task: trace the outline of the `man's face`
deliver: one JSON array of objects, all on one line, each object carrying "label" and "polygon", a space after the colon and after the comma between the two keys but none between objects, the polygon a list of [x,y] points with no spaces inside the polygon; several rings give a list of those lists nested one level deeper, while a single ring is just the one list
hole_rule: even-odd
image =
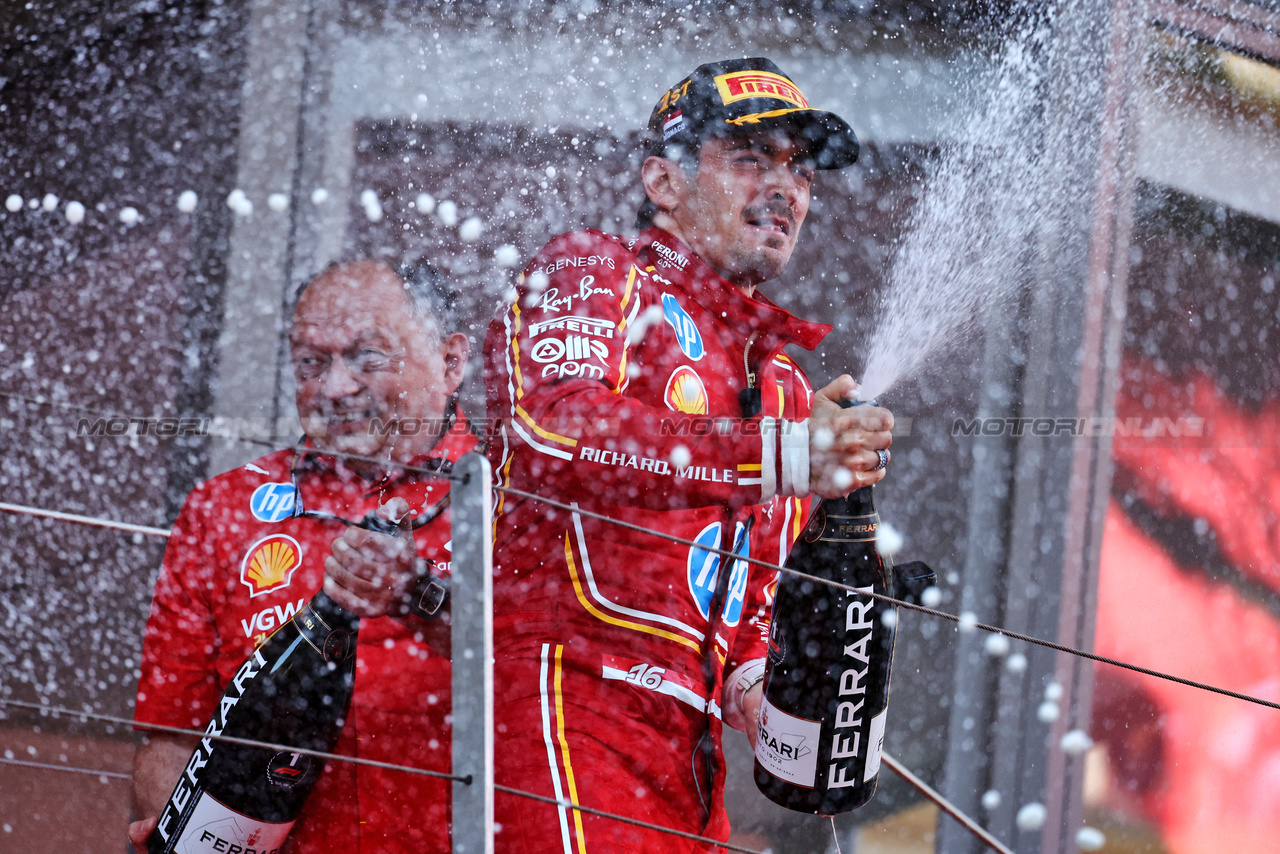
[{"label": "man's face", "polygon": [[747,289],[780,275],[790,258],[809,207],[814,168],[806,150],[783,129],[707,139],[702,145],[697,171],[673,182],[677,203],[668,213],[675,222],[675,233],[726,279]]},{"label": "man's face", "polygon": [[[296,404],[306,433],[319,448],[403,463],[433,447],[450,396],[460,383],[466,357],[464,336],[454,336],[442,341],[433,324],[411,314],[409,298],[399,277],[383,264],[361,261],[342,265],[322,275],[305,290],[295,312],[290,332],[291,357],[297,385]],[[423,419],[402,434],[393,425],[405,419]],[[463,350],[459,361],[454,339],[462,338]]]}]

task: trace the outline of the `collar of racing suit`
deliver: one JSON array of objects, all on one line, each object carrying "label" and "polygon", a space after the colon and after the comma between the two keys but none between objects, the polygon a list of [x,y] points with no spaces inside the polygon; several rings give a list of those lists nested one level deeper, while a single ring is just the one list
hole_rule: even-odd
[{"label": "collar of racing suit", "polygon": [[727,325],[746,339],[755,334],[753,353],[772,354],[785,345],[792,343],[812,351],[834,327],[828,324],[805,321],[776,305],[762,295],[757,287],[754,296],[749,297],[719,274],[676,237],[658,227],[650,227],[641,233],[636,244],[637,255],[648,265],[652,265],[660,275],[708,311],[727,320]]}]

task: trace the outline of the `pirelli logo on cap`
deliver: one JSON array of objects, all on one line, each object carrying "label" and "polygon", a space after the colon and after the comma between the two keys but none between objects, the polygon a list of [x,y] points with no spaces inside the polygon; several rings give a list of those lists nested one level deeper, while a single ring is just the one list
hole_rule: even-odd
[{"label": "pirelli logo on cap", "polygon": [[791,81],[780,75],[765,71],[747,70],[729,73],[715,77],[716,85],[725,106],[740,100],[755,98],[772,98],[786,101],[800,108],[809,109],[809,104],[800,91]]}]

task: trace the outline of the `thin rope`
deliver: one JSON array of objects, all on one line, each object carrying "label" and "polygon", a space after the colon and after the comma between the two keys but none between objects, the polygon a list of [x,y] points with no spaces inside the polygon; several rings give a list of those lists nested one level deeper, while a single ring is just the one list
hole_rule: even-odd
[{"label": "thin rope", "polygon": [[400,771],[428,777],[453,780],[469,785],[474,781],[470,775],[463,776],[374,760],[325,752],[289,745],[231,736],[210,734],[200,730],[148,723],[104,714],[0,698],[0,705],[37,711],[58,717],[62,716],[128,726],[142,730],[190,736],[244,746],[281,751],[294,752],[327,760],[336,760],[388,770]]},{"label": "thin rope", "polygon": [[[180,416],[130,416],[103,412],[99,410],[74,404],[29,397],[11,392],[0,391],[0,397],[38,406],[48,406],[84,413],[107,420],[152,420],[156,418],[180,418]],[[394,464],[382,459],[344,452],[325,450],[323,455],[351,461],[366,462],[420,474],[439,480],[461,481],[460,476],[442,474],[437,470],[408,465]],[[279,442],[271,439],[244,435],[225,436],[220,434],[215,434],[216,438],[233,440],[244,443],[267,447],[276,450],[282,450]],[[190,416],[211,421],[216,420],[218,416]]]},{"label": "thin rope", "polygon": [[[857,590],[850,585],[758,559],[741,555],[620,520],[510,487],[494,486],[495,490],[544,503],[551,506],[628,529],[704,550],[731,560],[739,560],[847,592],[869,597],[888,604],[960,624],[962,631],[970,627],[1119,668],[1280,711],[1280,703],[1156,670],[988,624],[964,620],[959,616],[878,593]],[[0,502],[0,511],[36,516],[160,537],[169,537],[169,532],[162,529]],[[422,472],[439,476],[438,472],[422,469]],[[405,466],[405,470],[418,470],[418,467]]]},{"label": "thin rope", "polygon": [[21,505],[0,502],[0,511],[52,519],[103,528],[112,529],[151,536],[168,538],[170,534],[168,530],[105,519],[74,514]]},{"label": "thin rope", "polygon": [[850,585],[758,559],[742,555],[648,528],[510,487],[493,486],[494,490],[533,500],[589,518],[700,549],[733,560],[739,560],[792,576],[863,596],[868,596],[879,601],[960,624],[961,631],[974,628],[1083,658],[1270,708],[1280,710],[1280,704],[1249,695],[1121,661],[1061,644],[979,622],[971,622],[958,616],[882,594],[858,590]]},{"label": "thin rope", "polygon": [[1013,852],[942,795],[890,756],[882,753],[882,762],[929,799],[942,811],[958,822],[998,854],[1013,854]]},{"label": "thin rope", "polygon": [[720,849],[748,854],[766,854],[766,852],[739,846],[731,843],[678,830],[576,804],[570,801],[542,795],[501,785],[494,784],[495,791],[514,795],[576,811],[585,814],[607,818],[643,828],[661,832],[686,839],[710,844]]},{"label": "thin rope", "polygon": [[[297,747],[290,745],[222,735],[212,735],[200,730],[151,724],[115,716],[0,698],[0,705],[37,711],[58,717],[62,716],[122,725],[151,731],[205,738],[228,743],[277,751],[289,751],[320,758],[450,780],[469,785],[475,783],[472,775],[462,776],[373,760]],[[763,852],[632,818],[513,788],[494,784],[494,790],[576,810],[583,813],[603,817],[696,841],[707,843],[744,854],[765,854]],[[104,772],[16,760],[0,760],[24,766],[65,770],[127,778],[131,776],[117,772]]]},{"label": "thin rope", "polygon": [[0,764],[44,770],[49,770],[78,773],[102,777],[131,780],[133,775],[120,772],[98,770],[73,766],[4,758],[0,757]]}]

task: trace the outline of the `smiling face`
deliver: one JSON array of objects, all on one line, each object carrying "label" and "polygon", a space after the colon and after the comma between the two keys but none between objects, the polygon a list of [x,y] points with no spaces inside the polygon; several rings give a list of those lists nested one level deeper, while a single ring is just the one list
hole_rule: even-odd
[{"label": "smiling face", "polygon": [[[460,385],[467,352],[466,337],[458,334],[443,338],[432,321],[413,315],[409,297],[399,276],[379,262],[360,261],[339,265],[326,271],[305,289],[296,308],[290,332],[291,357],[297,384],[296,403],[307,436],[320,448],[402,464],[431,449],[438,438],[449,399]],[[375,469],[372,464],[350,463],[356,471]],[[400,423],[409,418],[414,428],[401,431]]]},{"label": "smiling face", "polygon": [[651,157],[645,162],[642,174],[649,197],[659,208],[652,221],[673,234],[728,280],[751,294],[755,286],[780,274],[790,258],[809,207],[811,182],[815,171],[806,148],[783,129],[709,138],[702,144],[696,172],[690,172],[663,158]]}]

